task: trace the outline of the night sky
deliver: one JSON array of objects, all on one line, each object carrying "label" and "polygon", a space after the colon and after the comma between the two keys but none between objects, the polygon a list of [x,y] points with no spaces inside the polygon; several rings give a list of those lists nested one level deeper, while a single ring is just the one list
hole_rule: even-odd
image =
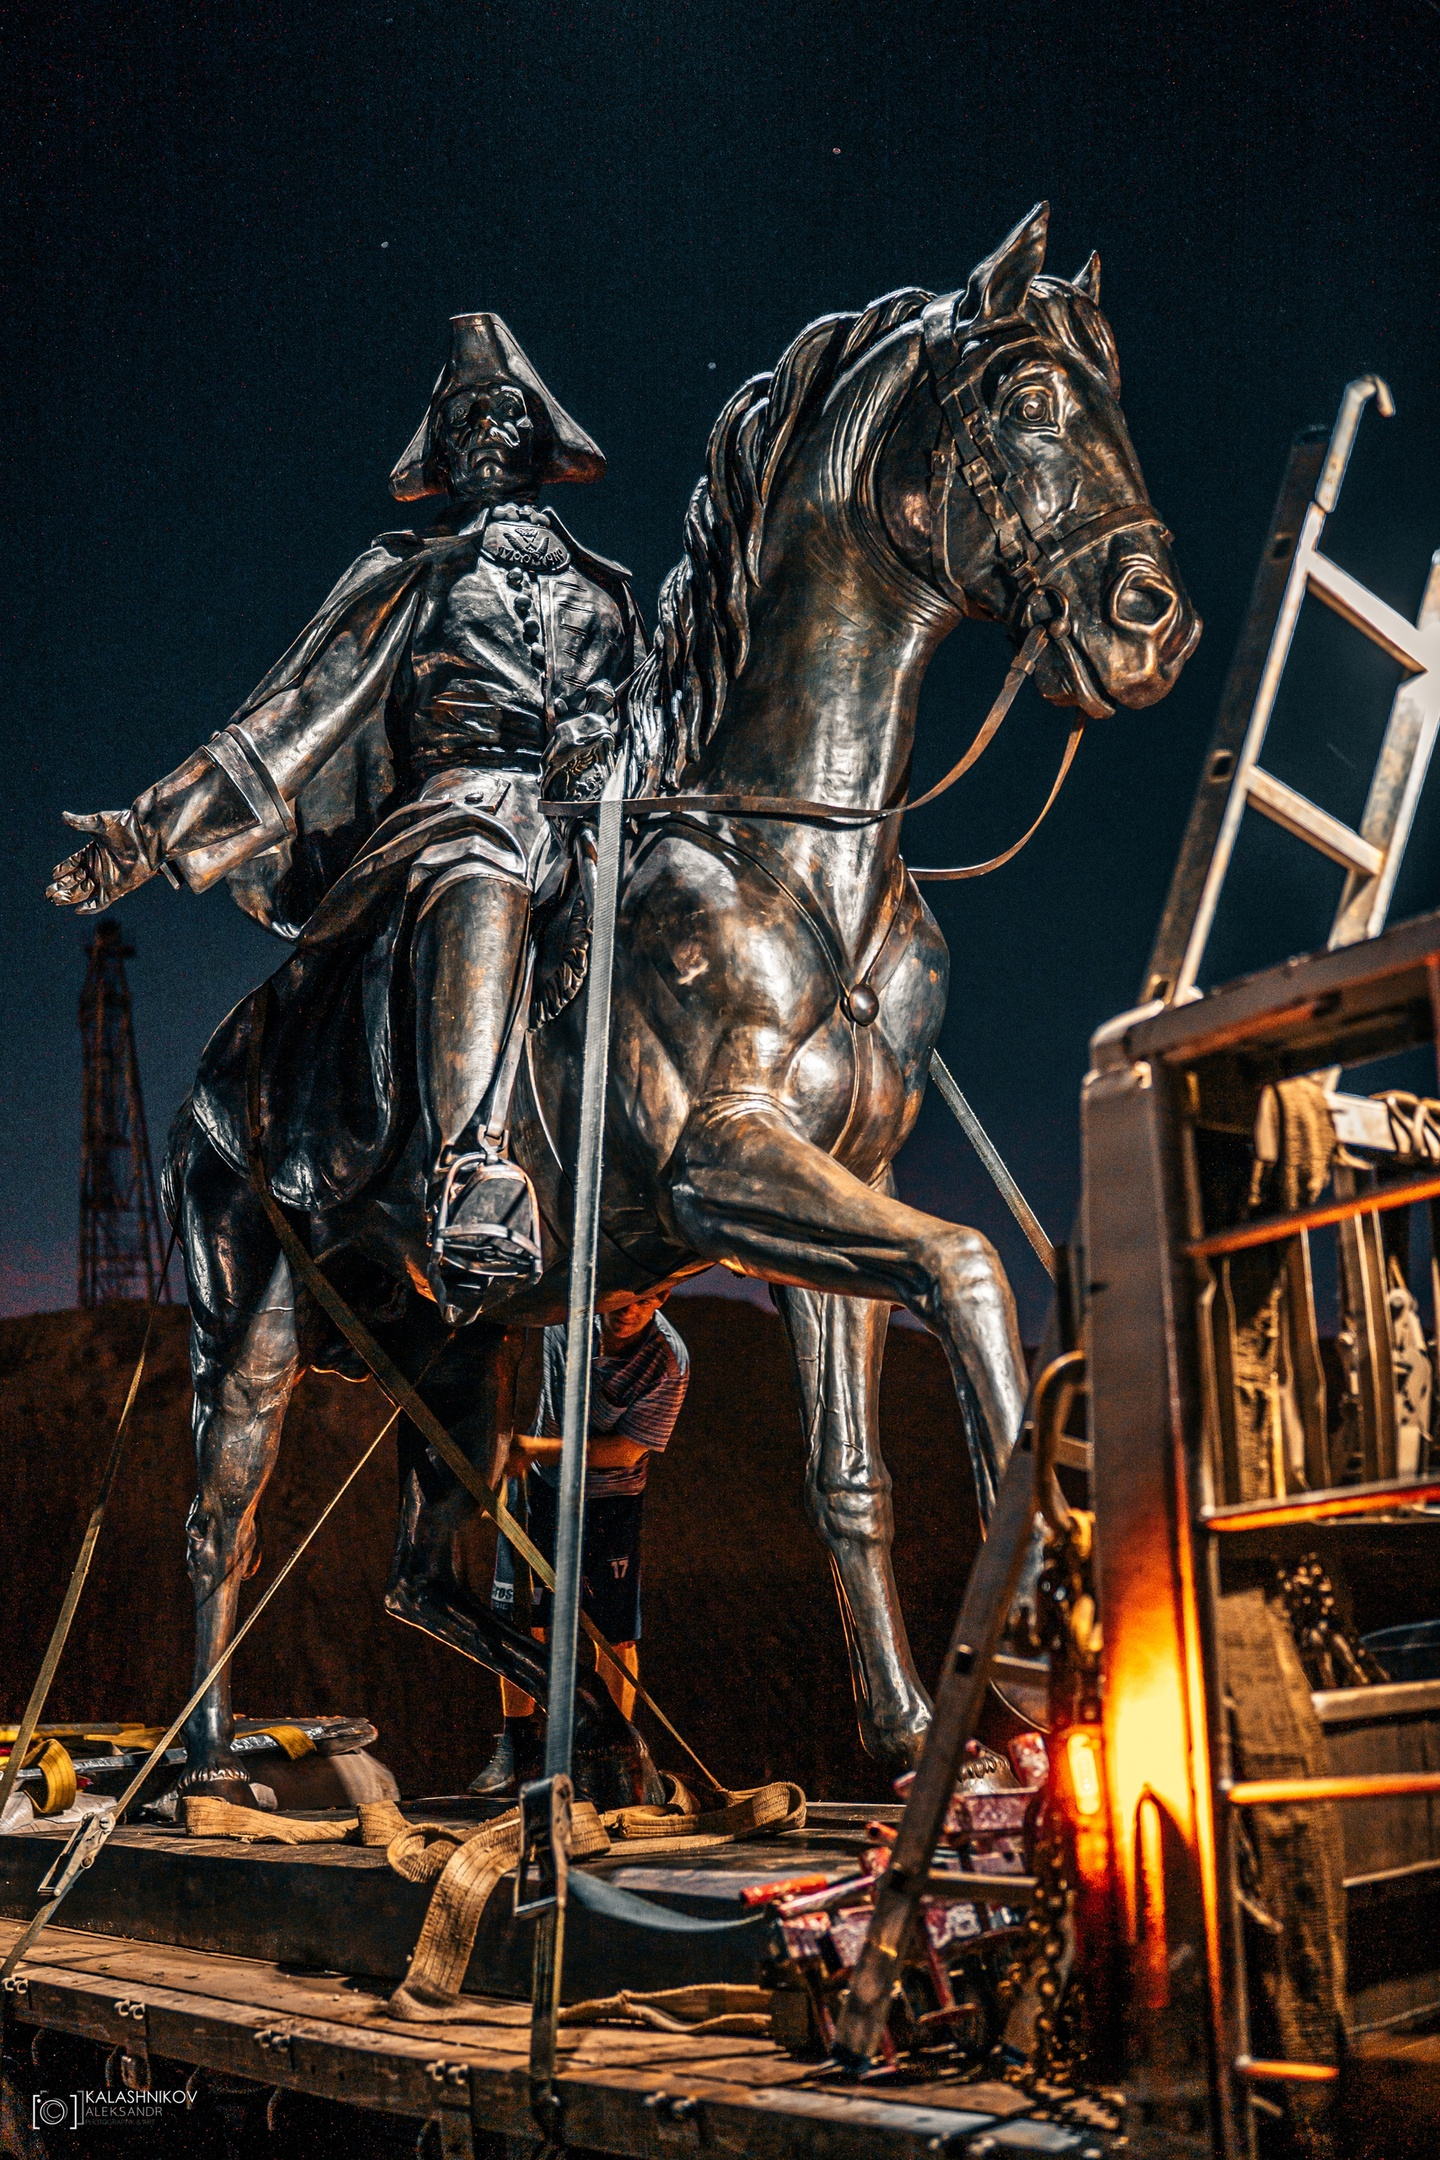
[{"label": "night sky", "polygon": [[[1367,417],[1329,549],[1412,618],[1440,527],[1439,9],[1431,0],[1254,6],[883,4],[442,4],[56,5],[9,10],[0,76],[6,382],[3,477],[7,788],[4,1126],[0,1130],[0,1311],[72,1303],[79,1134],[78,998],[89,926],[40,896],[66,841],[59,809],[121,806],[224,722],[372,534],[400,522],[384,480],[420,416],[456,311],[497,309],[611,460],[605,483],[552,498],[584,539],[632,566],[646,613],[679,547],[681,519],[715,412],[812,318],[910,283],[950,290],[1039,197],[1052,201],[1052,268],[1071,274],[1098,247],[1133,435],[1207,634],[1169,702],[1093,725],[1060,806],[1027,854],[988,882],[929,890],[954,961],[943,1051],[1054,1236],[1063,1234],[1077,1195],[1077,1097],[1091,1029],[1136,998],[1291,432],[1332,418],[1346,378],[1373,367],[1394,386],[1397,419]],[[211,1027],[283,954],[218,888],[199,901],[156,882],[121,907],[156,1152]],[[1311,602],[1267,762],[1339,815],[1357,818],[1397,671]],[[1324,942],[1341,874],[1252,817],[1210,961],[1212,981]],[[910,833],[915,860],[974,860],[1010,842],[1044,797],[1065,723],[1028,690],[986,764]],[[900,1166],[907,1195],[997,1236],[1032,1327],[1044,1279],[933,1096]],[[950,763],[997,690],[1007,655],[997,631],[964,628],[940,654],[923,699],[916,786]],[[1440,904],[1440,775],[1413,836],[1393,919]]]}]

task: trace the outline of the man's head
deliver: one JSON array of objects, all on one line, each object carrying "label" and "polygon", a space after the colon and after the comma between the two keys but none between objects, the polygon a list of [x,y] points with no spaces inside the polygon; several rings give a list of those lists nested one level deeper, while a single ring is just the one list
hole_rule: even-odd
[{"label": "man's head", "polygon": [[648,1328],[669,1294],[667,1290],[634,1298],[625,1304],[604,1313],[601,1318],[603,1351],[609,1356],[632,1343]]},{"label": "man's head", "polygon": [[466,502],[484,502],[529,495],[542,484],[600,479],[606,466],[600,449],[551,394],[501,318],[489,312],[453,317],[451,353],[433,389],[426,417],[390,476],[391,493],[401,502],[441,493]]},{"label": "man's head", "polygon": [[524,390],[517,384],[498,379],[453,390],[440,406],[432,426],[432,462],[453,498],[472,503],[503,500],[533,494],[536,486],[536,428],[528,413]]}]

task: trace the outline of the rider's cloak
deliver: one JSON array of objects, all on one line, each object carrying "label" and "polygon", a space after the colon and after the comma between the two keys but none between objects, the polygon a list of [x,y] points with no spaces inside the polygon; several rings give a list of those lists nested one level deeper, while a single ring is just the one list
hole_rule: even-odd
[{"label": "rider's cloak", "polygon": [[[224,877],[241,908],[296,947],[274,977],[262,1061],[262,1115],[267,1173],[278,1198],[307,1211],[328,1212],[359,1197],[387,1175],[405,1146],[418,1112],[413,1050],[414,1000],[408,957],[420,903],[414,866],[467,854],[535,887],[535,859],[548,843],[537,775],[514,775],[503,819],[496,814],[508,780],[504,771],[469,777],[466,786],[407,785],[400,710],[411,634],[430,583],[474,562],[475,536],[457,534],[443,522],[432,534],[384,533],[345,573],[310,624],[207,749],[138,799],[133,812],[140,843],[199,892]],[[247,1169],[247,1077],[256,1000],[252,995],[222,1021],[202,1056],[190,1107],[201,1129],[235,1170]],[[623,641],[618,677],[629,673],[643,629],[625,570],[579,546],[548,510],[544,519],[568,547],[574,567],[619,609]],[[536,836],[528,868],[516,833],[517,813]]]}]

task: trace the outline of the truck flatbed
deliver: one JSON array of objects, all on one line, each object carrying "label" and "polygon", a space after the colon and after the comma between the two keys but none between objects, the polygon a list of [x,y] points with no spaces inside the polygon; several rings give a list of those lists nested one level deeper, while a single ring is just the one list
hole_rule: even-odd
[{"label": "truck flatbed", "polygon": [[[110,2050],[112,2080],[132,2088],[173,2083],[164,2069],[176,2065],[438,2124],[443,2155],[530,2155],[538,2138],[528,2108],[529,2007],[497,1998],[467,1997],[464,2023],[403,2024],[386,2015],[387,1986],[335,1973],[297,1970],[265,1961],[56,1927],[42,1935],[4,1996],[6,2021],[73,2034]],[[1114,2142],[1003,2083],[839,2081],[766,2039],[665,2033],[608,2025],[562,2029],[559,2050],[567,2146],[643,2159],[703,2151],[787,2160],[915,2160],[934,2153],[1054,2154],[1097,2160]],[[0,1920],[0,1956],[9,1950],[23,1923]]]}]

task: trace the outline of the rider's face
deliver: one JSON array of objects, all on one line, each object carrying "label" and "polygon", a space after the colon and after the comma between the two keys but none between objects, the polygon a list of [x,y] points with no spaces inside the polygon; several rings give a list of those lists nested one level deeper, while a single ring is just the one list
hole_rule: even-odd
[{"label": "rider's face", "polygon": [[512,384],[494,382],[456,390],[445,402],[438,417],[437,448],[453,495],[467,501],[495,500],[526,491],[533,483],[535,433],[522,390]]}]

